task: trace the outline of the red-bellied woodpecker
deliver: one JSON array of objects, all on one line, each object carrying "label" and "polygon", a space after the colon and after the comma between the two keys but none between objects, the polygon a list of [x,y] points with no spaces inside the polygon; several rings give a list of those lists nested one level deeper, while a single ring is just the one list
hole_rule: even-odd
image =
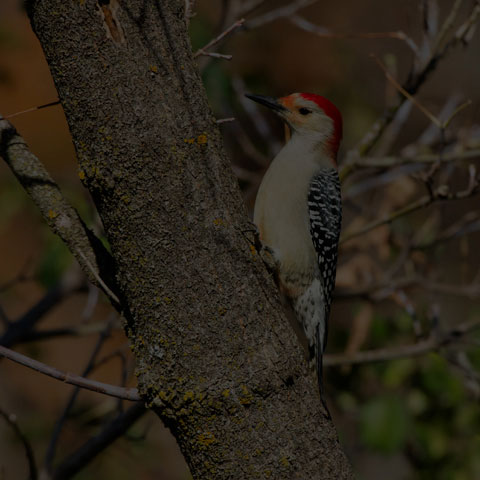
[{"label": "red-bellied woodpecker", "polygon": [[341,226],[341,194],[336,159],[342,135],[342,119],[339,110],[327,99],[318,95],[306,93],[296,93],[279,99],[257,95],[246,95],[251,99],[272,109],[290,126],[292,133],[291,139],[273,160],[262,181],[257,196],[254,211],[254,222],[257,226],[261,242],[273,256],[280,290],[288,299],[306,335],[311,359],[315,360],[321,395],[323,391],[322,380],[322,359],[327,337],[327,324],[335,281],[338,244]]}]

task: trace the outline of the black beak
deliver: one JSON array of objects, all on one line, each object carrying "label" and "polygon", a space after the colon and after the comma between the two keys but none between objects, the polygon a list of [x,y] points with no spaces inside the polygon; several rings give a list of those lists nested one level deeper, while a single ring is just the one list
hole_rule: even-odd
[{"label": "black beak", "polygon": [[281,113],[287,111],[287,108],[280,104],[276,98],[267,96],[259,95],[245,94],[246,97],[271,109],[278,113]]}]

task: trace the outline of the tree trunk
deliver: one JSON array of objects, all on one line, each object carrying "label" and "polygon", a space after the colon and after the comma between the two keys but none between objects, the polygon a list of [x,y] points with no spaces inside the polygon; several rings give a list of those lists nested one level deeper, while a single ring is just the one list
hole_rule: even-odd
[{"label": "tree trunk", "polygon": [[251,227],[192,55],[185,23],[183,1],[124,0],[29,0],[28,11],[34,29],[42,45],[61,99],[77,152],[80,178],[90,191],[103,222],[116,266],[117,286],[125,312],[126,331],[136,357],[139,390],[176,437],[194,478],[267,478],[352,479],[351,469],[339,445],[332,422],[324,417],[314,374],[308,371],[301,349],[283,314],[276,290],[252,244]]}]

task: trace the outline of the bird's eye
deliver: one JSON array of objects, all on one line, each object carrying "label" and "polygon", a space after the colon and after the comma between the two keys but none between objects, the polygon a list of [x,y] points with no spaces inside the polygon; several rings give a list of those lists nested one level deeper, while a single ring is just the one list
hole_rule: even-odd
[{"label": "bird's eye", "polygon": [[313,112],[307,108],[303,107],[299,109],[299,113],[302,115],[307,115]]}]

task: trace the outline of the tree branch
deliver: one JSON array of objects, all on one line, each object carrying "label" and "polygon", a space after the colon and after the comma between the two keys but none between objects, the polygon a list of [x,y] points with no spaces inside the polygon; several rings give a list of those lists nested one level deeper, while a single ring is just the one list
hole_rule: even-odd
[{"label": "tree branch", "polygon": [[117,439],[123,436],[134,423],[147,412],[147,408],[143,402],[137,402],[105,427],[100,433],[91,439],[60,463],[60,465],[53,471],[52,480],[65,480],[69,479],[82,469],[98,455],[101,453]]},{"label": "tree branch", "polygon": [[455,151],[440,154],[431,153],[408,157],[397,156],[375,157],[350,157],[341,169],[341,177],[343,181],[348,174],[352,173],[354,170],[364,168],[377,168],[384,169],[411,164],[426,164],[458,162],[466,160],[480,160],[480,149],[471,149],[473,150]]},{"label": "tree branch", "polygon": [[[56,448],[63,426],[68,417],[70,412],[74,405],[80,391],[80,387],[76,386],[72,392],[61,415],[56,421],[45,456],[45,467],[50,473],[53,460],[55,456]],[[83,371],[81,376],[85,378],[90,374],[95,366],[95,360],[107,338],[109,337],[111,329],[113,325],[113,318],[110,319],[100,333],[96,344],[94,347],[86,366]]]},{"label": "tree branch", "polygon": [[[154,405],[161,405],[155,412],[170,426],[195,478],[247,478],[269,474],[274,478],[290,478],[300,471],[305,478],[352,479],[352,470],[338,442],[336,432],[319,399],[316,376],[308,370],[302,350],[286,318],[276,289],[261,260],[252,252],[244,231],[249,223],[236,180],[192,54],[182,10],[183,2],[146,2],[139,0],[115,3],[116,26],[100,15],[92,16],[96,1],[86,0],[85,6],[58,0],[30,2],[29,15],[51,69],[77,151],[80,169],[102,220],[117,265],[116,275],[125,307],[126,329],[136,360],[136,371],[142,396]],[[108,30],[122,27],[125,44],[118,34],[108,36]],[[103,12],[112,8],[105,3]]]},{"label": "tree branch", "polygon": [[22,444],[27,458],[29,469],[29,480],[37,480],[38,476],[37,468],[35,460],[34,452],[28,439],[23,433],[19,427],[16,420],[16,416],[12,414],[8,414],[0,408],[0,415],[12,429]]},{"label": "tree branch", "polygon": [[287,18],[295,14],[299,10],[305,8],[318,2],[318,0],[296,0],[276,9],[274,9],[247,21],[245,24],[245,28],[250,30],[256,28],[260,27],[277,20],[283,18]]},{"label": "tree branch", "polygon": [[301,16],[299,15],[294,15],[290,18],[290,22],[299,28],[309,33],[315,34],[317,36],[322,38],[337,39],[379,39],[390,38],[402,41],[413,51],[415,55],[419,56],[419,51],[418,47],[412,39],[402,31],[384,32],[351,33],[342,33],[334,32],[327,28],[316,25],[310,22]]},{"label": "tree branch", "polygon": [[408,357],[416,357],[448,346],[460,340],[465,335],[475,329],[480,327],[480,319],[461,324],[445,334],[435,332],[427,339],[414,344],[400,346],[375,350],[369,350],[357,352],[351,355],[335,354],[329,354],[324,356],[324,366],[340,366],[393,360]]},{"label": "tree branch", "polygon": [[465,190],[454,193],[449,192],[447,185],[442,185],[430,194],[419,199],[381,219],[369,223],[363,227],[355,231],[345,233],[340,239],[340,243],[344,243],[356,237],[369,232],[374,229],[386,224],[388,224],[401,217],[421,209],[435,202],[450,200],[458,200],[467,198],[477,194],[480,190],[479,180],[475,178],[471,184]]},{"label": "tree branch", "polygon": [[427,291],[469,298],[472,299],[480,296],[480,284],[476,283],[462,285],[434,282],[428,279],[418,275],[411,275],[398,278],[393,278],[389,274],[386,279],[380,282],[365,286],[353,289],[339,288],[335,290],[334,298],[341,300],[349,299],[357,297],[368,299],[375,302],[382,300],[398,289],[415,286],[419,286]]},{"label": "tree branch", "polygon": [[68,384],[73,385],[102,394],[131,401],[139,401],[141,398],[136,388],[123,388],[84,378],[74,374],[63,372],[55,368],[4,347],[0,345],[0,356],[4,357],[38,372],[56,379]]},{"label": "tree branch", "polygon": [[80,290],[85,283],[84,277],[71,272],[67,272],[56,285],[50,288],[43,297],[17,320],[9,323],[6,329],[0,338],[0,344],[6,347],[10,347],[16,343],[21,342],[28,338],[34,328],[38,323],[48,312],[63,300],[67,296],[76,291]]},{"label": "tree branch", "polygon": [[25,189],[41,212],[44,219],[50,227],[65,243],[82,268],[89,280],[105,292],[118,308],[120,303],[118,298],[102,279],[102,274],[113,284],[112,260],[110,255],[101,242],[85,225],[76,211],[63,196],[58,186],[37,157],[32,154],[23,138],[18,134],[13,125],[0,117],[0,153],[18,180]]},{"label": "tree branch", "polygon": [[[476,22],[480,13],[480,6],[477,2],[472,8],[466,20],[453,36],[447,41],[443,47],[437,43],[436,49],[420,69],[415,69],[411,71],[407,80],[402,86],[403,89],[413,96],[425,82],[429,76],[435,69],[439,61],[445,57],[448,52],[461,43],[466,44],[471,40],[470,33],[473,26]],[[400,96],[397,104],[387,109],[383,115],[374,123],[369,131],[364,136],[357,147],[349,154],[364,156],[368,154],[376,144],[386,128],[391,122],[400,108],[406,100],[404,96]],[[348,172],[344,172],[343,174],[344,178]],[[448,18],[444,25],[449,21]]]},{"label": "tree branch", "polygon": [[230,60],[233,56],[217,53],[208,52],[206,51],[223,40],[235,30],[243,25],[246,19],[240,19],[235,22],[229,27],[215,38],[210,41],[206,45],[195,52],[194,57],[195,58],[202,55],[206,56],[210,56]]}]

